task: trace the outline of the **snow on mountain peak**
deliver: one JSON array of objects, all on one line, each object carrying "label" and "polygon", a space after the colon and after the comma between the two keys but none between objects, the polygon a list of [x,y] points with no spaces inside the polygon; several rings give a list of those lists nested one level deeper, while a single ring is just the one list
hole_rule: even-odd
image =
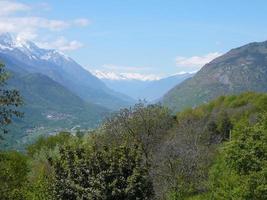
[{"label": "snow on mountain peak", "polygon": [[11,35],[8,33],[3,33],[1,34],[0,35],[0,43],[3,45],[11,45],[13,43],[13,39]]},{"label": "snow on mountain peak", "polygon": [[147,81],[151,81],[158,80],[162,77],[157,76],[153,74],[147,74],[149,75],[137,73],[122,73],[110,72],[98,70],[91,70],[90,72],[94,75],[100,79],[115,80],[132,80]]},{"label": "snow on mountain peak", "polygon": [[11,34],[7,33],[3,33],[1,34],[0,35],[0,51],[9,51],[18,50],[28,57],[30,59],[38,59],[50,61],[57,63],[61,63],[65,61],[72,61],[72,59],[63,53],[59,51],[51,49],[45,49],[39,48],[36,44],[32,42],[19,37],[14,38]]}]

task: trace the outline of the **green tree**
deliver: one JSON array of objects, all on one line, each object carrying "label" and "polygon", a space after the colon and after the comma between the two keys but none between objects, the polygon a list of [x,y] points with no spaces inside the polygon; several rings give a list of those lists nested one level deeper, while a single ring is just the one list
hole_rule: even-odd
[{"label": "green tree", "polygon": [[27,154],[32,157],[41,151],[46,152],[52,151],[54,149],[58,146],[62,146],[66,143],[72,138],[73,138],[71,134],[67,132],[61,132],[53,136],[47,136],[49,137],[42,136],[37,139],[34,143],[27,146]]},{"label": "green tree", "polygon": [[211,199],[224,199],[257,200],[262,200],[267,199],[267,114],[264,114],[260,119],[260,121],[253,126],[247,125],[247,122],[242,122],[233,132],[233,136],[230,142],[227,142],[222,150],[220,157],[212,168],[209,181],[211,193]]},{"label": "green tree", "polygon": [[77,199],[92,200],[90,199],[101,200],[126,200],[124,199],[133,200],[140,199],[144,200],[153,198],[153,188],[152,183],[148,175],[148,170],[143,165],[140,151],[137,148],[133,149],[122,146],[115,148],[106,148],[97,150],[93,148],[88,153],[88,150],[81,148],[69,148],[67,147],[60,150],[60,158],[57,160],[50,160],[51,163],[55,171],[54,194],[56,199],[67,199],[71,200]]},{"label": "green tree", "polygon": [[159,145],[169,129],[173,126],[174,120],[169,109],[158,105],[149,105],[147,106],[141,102],[137,104],[132,108],[123,109],[118,113],[115,114],[104,123],[104,127],[107,134],[111,137],[111,141],[114,137],[117,141],[122,139],[128,142],[128,144],[138,144],[140,147],[145,158],[145,162],[147,166],[151,165],[153,154],[157,149],[158,145]]},{"label": "green tree", "polygon": [[218,130],[220,135],[222,139],[222,141],[225,141],[230,139],[231,129],[232,131],[233,126],[227,113],[225,112],[224,112],[220,114],[218,118]]},{"label": "green tree", "polygon": [[20,153],[13,151],[9,151],[11,152],[1,152],[0,155],[0,199],[7,200],[17,200],[24,199],[25,186],[27,185],[27,174],[29,170],[27,164],[27,157]]},{"label": "green tree", "polygon": [[[0,128],[4,134],[8,132],[6,126],[10,124],[12,122],[12,118],[15,117],[21,117],[23,112],[19,112],[17,109],[18,106],[22,105],[22,99],[20,95],[19,91],[18,91],[14,89],[8,89],[6,83],[7,85],[7,80],[9,79],[10,75],[6,70],[4,64],[0,63]],[[3,138],[3,136],[0,132],[0,137]]]}]

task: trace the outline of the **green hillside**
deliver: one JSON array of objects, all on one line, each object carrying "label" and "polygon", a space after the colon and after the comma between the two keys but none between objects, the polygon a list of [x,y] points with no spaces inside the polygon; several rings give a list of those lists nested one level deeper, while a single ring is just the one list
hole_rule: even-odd
[{"label": "green hillside", "polygon": [[2,145],[6,145],[9,147],[21,147],[24,143],[29,142],[32,138],[36,138],[40,134],[52,134],[62,130],[69,130],[73,128],[82,129],[92,128],[97,126],[108,111],[108,110],[99,106],[85,102],[80,98],[62,86],[45,75],[37,74],[33,74],[21,75],[13,73],[9,83],[9,87],[17,89],[20,91],[24,101],[24,106],[20,109],[24,112],[24,116],[21,120],[16,120],[11,128],[11,133]]}]

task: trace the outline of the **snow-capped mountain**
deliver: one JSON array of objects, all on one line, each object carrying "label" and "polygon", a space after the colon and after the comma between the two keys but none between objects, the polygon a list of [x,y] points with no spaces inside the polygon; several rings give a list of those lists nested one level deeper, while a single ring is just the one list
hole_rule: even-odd
[{"label": "snow-capped mountain", "polygon": [[148,101],[155,101],[159,99],[172,88],[180,83],[186,79],[192,77],[195,73],[180,73],[167,77],[161,78],[155,75],[145,75],[137,73],[119,73],[102,71],[98,70],[95,70],[90,72],[103,81],[109,87],[114,90],[127,95],[137,100],[140,99],[145,99]]},{"label": "snow-capped mountain", "polygon": [[159,80],[160,78],[161,77],[152,74],[146,75],[147,74],[133,73],[118,73],[105,71],[97,70],[92,70],[91,73],[100,79],[105,80],[112,80],[116,81],[123,80],[129,80],[146,81],[150,81]]},{"label": "snow-capped mountain", "polygon": [[21,73],[40,73],[49,77],[53,80],[59,83],[86,101],[95,103],[108,108],[115,109],[126,106],[132,103],[133,100],[108,88],[103,82],[86,70],[72,59],[69,57],[58,51],[49,49],[44,49],[40,48],[32,42],[22,40],[12,37],[10,34],[6,33],[0,35],[0,60],[5,63],[10,70]]},{"label": "snow-capped mountain", "polygon": [[72,59],[61,52],[60,52],[56,50],[48,50],[39,48],[39,47],[32,42],[18,38],[13,38],[9,33],[5,33],[0,35],[0,51],[2,52],[17,53],[21,53],[21,56],[26,56],[31,60],[39,60],[37,59],[53,62],[57,64],[61,64],[65,61],[71,61]]}]

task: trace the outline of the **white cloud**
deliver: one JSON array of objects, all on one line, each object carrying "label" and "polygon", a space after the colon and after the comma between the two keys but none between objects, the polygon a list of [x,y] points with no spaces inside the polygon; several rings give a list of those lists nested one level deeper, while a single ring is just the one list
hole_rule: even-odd
[{"label": "white cloud", "polygon": [[29,30],[24,30],[22,31],[18,33],[17,32],[17,36],[16,38],[20,40],[28,40],[32,41],[36,38],[37,38],[38,35],[36,33]]},{"label": "white cloud", "polygon": [[186,71],[186,72],[190,71],[194,71],[198,70],[204,65],[208,63],[217,57],[221,56],[222,54],[217,52],[213,52],[202,56],[183,57],[181,56],[176,57],[176,66],[178,67],[178,71]]},{"label": "white cloud", "polygon": [[50,20],[45,18],[35,17],[3,17],[1,18],[0,19],[0,32],[6,32],[19,33],[23,31],[25,29],[29,31],[27,32],[37,32],[38,29],[46,29],[49,31],[59,31],[67,28],[71,25],[67,22],[59,20]]},{"label": "white cloud", "polygon": [[12,33],[18,37],[25,40],[32,40],[44,46],[55,48],[62,51],[68,51],[75,50],[83,46],[82,43],[76,40],[68,41],[66,38],[62,37],[53,40],[41,41],[42,35],[40,34],[41,30],[43,34],[44,30],[48,35],[51,32],[61,32],[66,29],[74,26],[78,26],[83,27],[89,25],[89,20],[84,18],[75,19],[67,21],[55,19],[50,19],[42,17],[24,15],[16,16],[17,12],[25,12],[29,10],[34,9],[30,5],[16,2],[17,1],[5,1],[7,0],[2,1],[0,0],[0,33],[4,33],[7,32]]},{"label": "white cloud", "polygon": [[34,9],[45,11],[49,11],[53,9],[52,8],[48,3],[44,2],[40,2],[36,3],[33,5]]},{"label": "white cloud", "polygon": [[0,16],[9,15],[15,13],[19,11],[25,11],[30,10],[30,6],[28,6],[28,5],[13,1],[1,0],[0,3]]},{"label": "white cloud", "polygon": [[87,26],[91,23],[90,22],[89,20],[84,18],[79,18],[81,19],[77,19],[73,21],[73,25],[74,24],[78,26],[85,27],[83,26]]},{"label": "white cloud", "polygon": [[50,42],[39,42],[37,43],[40,47],[48,49],[57,49],[61,51],[72,51],[80,48],[83,47],[83,44],[78,41],[75,40],[69,41],[64,37],[60,37],[54,41]]},{"label": "white cloud", "polygon": [[94,75],[100,79],[117,80],[131,80],[148,81],[159,80],[161,77],[158,76],[153,74],[149,74],[133,73],[119,73],[107,71],[95,70],[91,70],[90,72]]}]

